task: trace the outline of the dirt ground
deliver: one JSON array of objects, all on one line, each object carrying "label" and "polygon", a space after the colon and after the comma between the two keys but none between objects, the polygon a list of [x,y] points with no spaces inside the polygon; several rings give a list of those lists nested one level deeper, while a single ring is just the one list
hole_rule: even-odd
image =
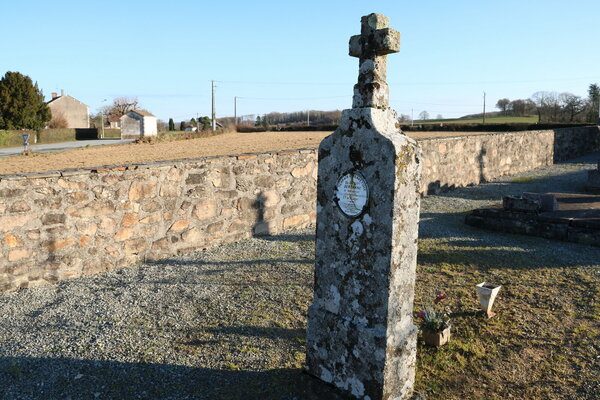
[{"label": "dirt ground", "polygon": [[[321,140],[332,132],[268,132],[246,133],[229,133],[211,137],[151,144],[147,143],[114,145],[83,148],[53,153],[40,153],[29,156],[15,156],[0,158],[0,174],[9,174],[58,170],[70,168],[93,167],[117,164],[132,164],[151,161],[184,159],[211,156],[273,151],[317,147]],[[470,134],[484,134],[488,132],[408,132],[409,136],[419,139],[435,137],[452,136],[460,136]]]}]

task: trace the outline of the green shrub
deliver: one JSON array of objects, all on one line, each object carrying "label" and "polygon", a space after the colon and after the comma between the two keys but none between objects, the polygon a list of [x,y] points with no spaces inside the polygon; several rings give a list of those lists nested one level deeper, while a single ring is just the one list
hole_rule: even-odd
[{"label": "green shrub", "polygon": [[[46,129],[39,131],[37,135],[38,139],[37,143],[54,143],[70,141],[76,141],[76,130],[71,128],[64,128],[62,129]],[[30,139],[30,145],[32,142]]]},{"label": "green shrub", "polygon": [[22,135],[29,132],[30,136],[29,143],[32,144],[34,143],[34,137],[35,132],[31,131],[11,130],[0,130],[0,147],[14,147],[23,145],[23,140]]},{"label": "green shrub", "polygon": [[[104,132],[104,138],[119,139],[121,138],[121,130],[119,129],[105,129]],[[99,129],[100,134],[101,133],[101,129]]]}]

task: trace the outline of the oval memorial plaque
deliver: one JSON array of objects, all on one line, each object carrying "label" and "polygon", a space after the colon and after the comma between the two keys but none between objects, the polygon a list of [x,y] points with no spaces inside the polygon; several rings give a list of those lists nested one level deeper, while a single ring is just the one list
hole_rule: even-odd
[{"label": "oval memorial plaque", "polygon": [[364,177],[358,173],[349,173],[339,178],[336,188],[337,205],[344,214],[351,217],[356,217],[362,213],[368,200],[369,194],[369,189],[366,181]]}]

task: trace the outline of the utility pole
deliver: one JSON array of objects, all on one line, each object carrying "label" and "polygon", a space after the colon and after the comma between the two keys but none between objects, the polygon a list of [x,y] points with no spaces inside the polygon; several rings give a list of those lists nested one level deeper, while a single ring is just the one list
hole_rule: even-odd
[{"label": "utility pole", "polygon": [[212,116],[211,123],[213,132],[214,131],[216,130],[216,119],[215,100],[215,81],[213,80],[211,80],[212,88]]},{"label": "utility pole", "polygon": [[234,121],[236,129],[237,129],[238,122],[237,117],[237,96],[235,96],[234,99]]},{"label": "utility pole", "polygon": [[105,134],[104,127],[103,114],[101,111],[101,129],[102,127],[101,139],[104,139]]},{"label": "utility pole", "polygon": [[307,113],[307,126],[310,126],[310,110],[308,110]]},{"label": "utility pole", "polygon": [[[102,127],[101,139],[104,139],[105,136],[104,123],[103,117],[104,115],[103,111],[101,109],[101,129]],[[102,103],[106,102],[107,100],[108,99],[103,99]]]},{"label": "utility pole", "polygon": [[484,90],[483,95],[483,120],[482,124],[485,124],[485,114],[486,98],[486,93]]}]

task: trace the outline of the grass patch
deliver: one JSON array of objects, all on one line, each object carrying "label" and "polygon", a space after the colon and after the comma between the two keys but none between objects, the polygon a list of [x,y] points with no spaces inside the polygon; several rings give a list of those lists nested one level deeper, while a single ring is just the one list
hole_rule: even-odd
[{"label": "grass patch", "polygon": [[538,178],[536,177],[517,177],[511,179],[511,183],[520,184],[527,184],[535,182]]},{"label": "grass patch", "polygon": [[[415,302],[415,311],[421,310],[431,299],[433,291],[447,292],[452,326],[452,337],[447,345],[439,349],[427,347],[418,341],[416,390],[428,396],[438,398],[491,399],[523,398],[534,399],[592,398],[598,365],[596,340],[599,324],[595,318],[597,307],[593,298],[598,292],[598,280],[593,281],[599,269],[580,266],[561,266],[553,260],[539,255],[525,243],[520,248],[490,247],[475,240],[460,240],[420,239]],[[493,308],[498,314],[490,320],[480,314],[475,285],[483,280],[503,284]]]}]

